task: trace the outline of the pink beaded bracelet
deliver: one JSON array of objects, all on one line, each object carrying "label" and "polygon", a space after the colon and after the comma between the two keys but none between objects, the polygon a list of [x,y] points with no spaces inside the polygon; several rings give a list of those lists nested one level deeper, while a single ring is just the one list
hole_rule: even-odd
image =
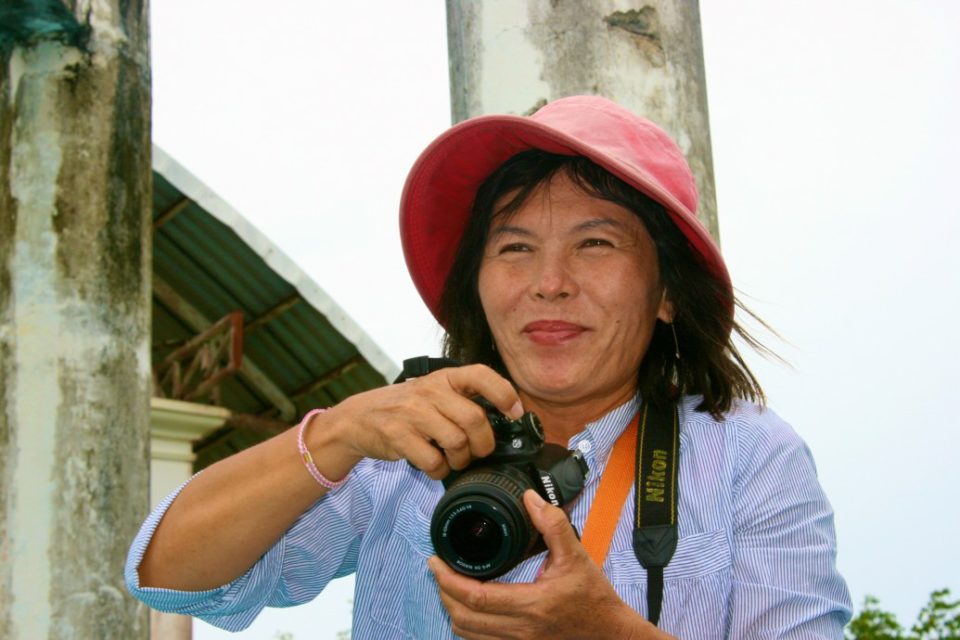
[{"label": "pink beaded bracelet", "polygon": [[304,432],[307,425],[314,416],[323,412],[327,409],[315,409],[308,412],[303,418],[299,426],[298,435],[298,448],[302,458],[308,471],[315,480],[322,486],[329,490],[333,490],[343,485],[349,476],[347,476],[338,481],[332,481],[327,478],[319,471],[314,462],[311,455],[304,442]]}]

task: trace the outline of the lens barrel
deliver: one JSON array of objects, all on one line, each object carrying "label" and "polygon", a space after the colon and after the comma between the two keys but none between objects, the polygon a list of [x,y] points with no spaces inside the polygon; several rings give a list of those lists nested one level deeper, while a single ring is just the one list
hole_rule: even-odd
[{"label": "lens barrel", "polygon": [[534,488],[529,477],[511,466],[496,466],[468,470],[451,484],[434,511],[431,526],[431,538],[438,556],[461,573],[480,579],[491,579],[506,573],[523,559],[539,538],[522,502],[524,490]]}]

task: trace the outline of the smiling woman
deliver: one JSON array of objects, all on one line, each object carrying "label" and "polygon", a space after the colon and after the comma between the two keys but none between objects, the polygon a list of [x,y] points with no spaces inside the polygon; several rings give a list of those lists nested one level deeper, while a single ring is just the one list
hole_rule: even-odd
[{"label": "smiling woman", "polygon": [[[428,307],[447,330],[446,355],[465,363],[352,397],[324,412],[310,412],[298,428],[210,467],[162,504],[148,519],[130,552],[126,576],[132,592],[154,607],[196,615],[228,629],[244,628],[266,606],[287,606],[311,600],[332,578],[356,572],[354,633],[361,638],[653,638],[838,637],[851,612],[845,583],[835,569],[833,516],[803,441],[773,413],[747,401],[762,399],[762,391],[732,345],[734,294],[723,258],[695,215],[697,199],[692,176],[678,148],[658,127],[599,97],[558,99],[530,117],[486,116],[459,124],[431,144],[412,169],[401,204],[401,233],[410,273]],[[484,458],[500,445],[477,395],[493,406],[492,422],[536,412],[547,440],[574,449],[590,469],[580,497],[564,511],[547,503],[548,491],[528,490],[522,497],[522,516],[541,534],[547,552],[530,554],[493,582],[476,581],[432,555],[430,516],[445,490],[437,481]],[[651,534],[650,519],[669,512],[669,518]]]}]

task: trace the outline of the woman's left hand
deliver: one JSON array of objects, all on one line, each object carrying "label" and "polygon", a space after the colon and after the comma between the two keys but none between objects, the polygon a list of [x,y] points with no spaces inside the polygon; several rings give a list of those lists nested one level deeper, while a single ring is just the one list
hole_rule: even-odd
[{"label": "woman's left hand", "polygon": [[578,539],[564,512],[542,500],[534,491],[528,490],[523,498],[533,523],[542,535],[549,551],[545,568],[533,584],[507,584],[479,581],[457,573],[435,556],[428,561],[439,586],[441,599],[451,618],[453,632],[468,640],[546,638],[612,638],[635,639],[672,637],[659,630],[621,600],[600,569],[595,565]]}]

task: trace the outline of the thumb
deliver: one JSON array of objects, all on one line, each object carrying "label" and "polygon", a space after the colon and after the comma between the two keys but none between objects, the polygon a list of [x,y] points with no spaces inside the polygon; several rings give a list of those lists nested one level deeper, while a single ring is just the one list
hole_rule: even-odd
[{"label": "thumb", "polygon": [[550,565],[576,556],[583,551],[582,547],[570,522],[564,511],[548,503],[533,490],[527,490],[523,496],[524,502],[533,524],[541,534],[550,553]]}]

